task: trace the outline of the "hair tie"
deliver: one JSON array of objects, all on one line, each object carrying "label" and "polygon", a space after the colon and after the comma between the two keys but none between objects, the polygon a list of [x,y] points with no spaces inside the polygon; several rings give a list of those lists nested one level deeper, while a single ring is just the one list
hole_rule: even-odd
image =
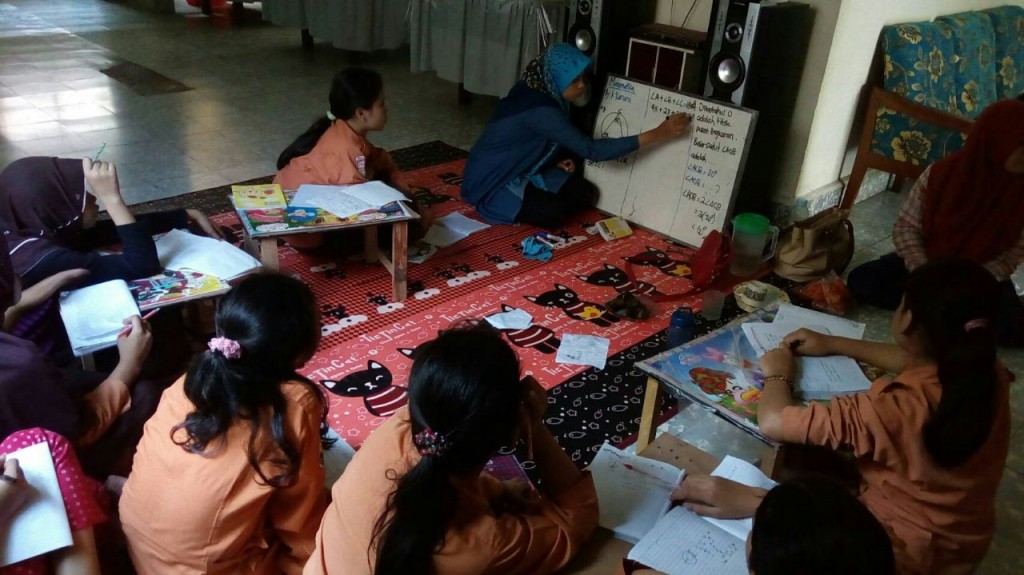
[{"label": "hair tie", "polygon": [[242,349],[240,345],[237,341],[223,337],[213,337],[208,343],[208,349],[212,352],[220,352],[226,359],[237,359],[241,357],[242,353]]},{"label": "hair tie", "polygon": [[414,443],[418,451],[421,456],[442,456],[450,450],[451,445],[446,436],[438,433],[434,431],[428,426],[414,436]]},{"label": "hair tie", "polygon": [[977,329],[985,328],[989,326],[989,320],[981,318],[977,319],[971,320],[965,323],[964,328],[965,332],[970,332]]},{"label": "hair tie", "polygon": [[333,122],[333,121],[337,120],[337,118],[329,109],[326,113],[326,117],[331,121]]}]

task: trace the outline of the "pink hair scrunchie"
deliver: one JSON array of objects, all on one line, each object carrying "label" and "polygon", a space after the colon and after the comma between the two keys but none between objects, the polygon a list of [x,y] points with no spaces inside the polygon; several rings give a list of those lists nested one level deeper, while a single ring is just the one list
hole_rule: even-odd
[{"label": "pink hair scrunchie", "polygon": [[237,341],[223,337],[213,337],[208,343],[208,349],[212,352],[219,352],[228,359],[237,359],[241,357],[242,353],[242,349],[240,345]]}]

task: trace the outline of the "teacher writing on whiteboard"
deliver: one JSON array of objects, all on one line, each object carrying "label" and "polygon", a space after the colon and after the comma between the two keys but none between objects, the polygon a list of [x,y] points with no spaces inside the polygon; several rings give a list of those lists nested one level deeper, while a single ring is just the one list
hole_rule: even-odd
[{"label": "teacher writing on whiteboard", "polygon": [[672,115],[657,127],[636,136],[594,139],[579,131],[569,120],[570,105],[585,105],[588,92],[587,72],[592,69],[592,60],[573,46],[562,43],[551,46],[528,64],[522,78],[498,104],[495,113],[472,148],[465,170],[461,193],[463,199],[472,204],[487,221],[497,224],[525,223],[545,228],[558,227],[569,216],[593,206],[597,198],[596,187],[581,176],[572,155],[593,161],[606,161],[626,155],[641,148],[682,136],[687,130],[690,121],[685,114]]}]

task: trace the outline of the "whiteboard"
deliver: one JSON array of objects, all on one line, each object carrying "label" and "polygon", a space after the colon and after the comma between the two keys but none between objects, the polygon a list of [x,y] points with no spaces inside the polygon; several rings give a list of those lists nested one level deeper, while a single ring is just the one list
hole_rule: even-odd
[{"label": "whiteboard", "polygon": [[613,160],[601,162],[586,161],[585,177],[595,184],[600,193],[598,208],[695,247],[713,230],[722,230],[733,208],[758,112],[692,95],[681,93],[610,75],[600,104],[594,128],[594,138],[630,136],[655,128],[671,114],[682,112],[692,116],[692,123],[688,134],[676,140],[655,145]]}]

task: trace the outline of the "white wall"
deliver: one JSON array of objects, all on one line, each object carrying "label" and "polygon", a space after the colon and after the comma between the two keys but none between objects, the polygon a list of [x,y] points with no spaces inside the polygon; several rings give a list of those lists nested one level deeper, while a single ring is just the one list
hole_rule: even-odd
[{"label": "white wall", "polygon": [[795,193],[797,197],[831,186],[850,173],[860,131],[862,110],[858,105],[863,86],[867,83],[879,33],[884,25],[903,22],[932,20],[935,16],[1011,4],[1016,0],[848,0],[842,3],[812,123]]},{"label": "white wall", "polygon": [[[657,0],[656,9],[656,22],[676,26],[681,26],[691,30],[707,31],[709,23],[712,5],[712,0]],[[687,19],[687,13],[694,8]]]}]

